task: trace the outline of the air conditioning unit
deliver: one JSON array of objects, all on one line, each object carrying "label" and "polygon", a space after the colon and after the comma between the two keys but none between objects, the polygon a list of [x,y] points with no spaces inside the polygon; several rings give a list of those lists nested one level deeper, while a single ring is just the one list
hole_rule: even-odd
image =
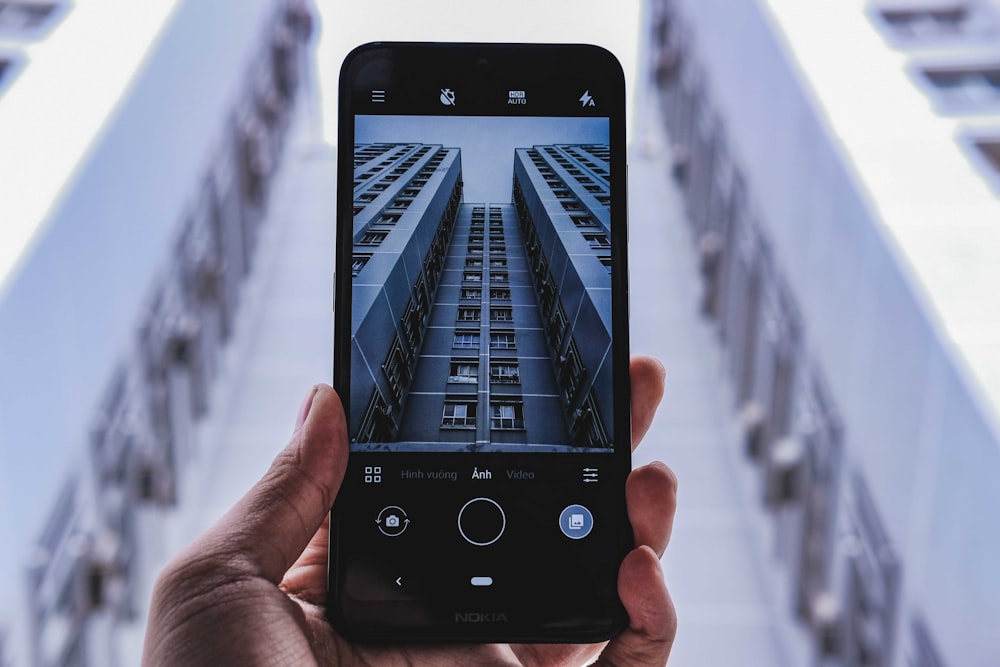
[{"label": "air conditioning unit", "polygon": [[744,439],[744,451],[747,457],[754,460],[758,459],[763,450],[764,424],[764,411],[760,403],[751,400],[745,403],[739,411],[739,420]]},{"label": "air conditioning unit", "polygon": [[689,169],[689,165],[690,159],[688,150],[683,144],[675,143],[671,147],[671,153],[673,157],[671,164],[671,175],[677,184],[682,185],[686,182]]},{"label": "air conditioning unit", "polygon": [[814,641],[817,653],[822,659],[838,657],[843,653],[843,610],[839,600],[831,593],[824,591],[811,596],[809,607],[809,629]]},{"label": "air conditioning unit", "polygon": [[802,442],[798,437],[790,436],[777,441],[771,448],[767,471],[766,490],[766,498],[769,505],[774,506],[780,506],[799,501],[804,491],[803,476],[805,457],[805,448]]}]

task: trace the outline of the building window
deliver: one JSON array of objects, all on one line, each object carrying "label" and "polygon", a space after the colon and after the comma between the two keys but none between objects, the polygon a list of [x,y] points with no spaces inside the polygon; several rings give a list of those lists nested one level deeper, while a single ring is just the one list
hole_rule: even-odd
[{"label": "building window", "polygon": [[505,271],[490,271],[490,279],[492,283],[499,283],[504,284],[509,283],[509,274]]},{"label": "building window", "polygon": [[598,258],[601,263],[607,270],[608,274],[612,274],[612,259],[609,257],[600,257]]},{"label": "building window", "polygon": [[970,157],[979,158],[974,160],[977,167],[981,169],[987,182],[995,191],[1000,192],[1000,137],[994,136],[971,137],[969,148],[974,150],[975,154]]},{"label": "building window", "polygon": [[382,214],[377,223],[387,225],[395,225],[399,220],[401,216],[400,214],[392,213],[388,213],[386,214]]},{"label": "building window", "polygon": [[471,282],[480,283],[482,280],[482,274],[479,272],[467,271],[463,273],[463,282]]},{"label": "building window", "polygon": [[372,255],[368,254],[353,254],[352,273],[352,277],[356,277],[368,262]]},{"label": "building window", "polygon": [[509,362],[495,362],[490,364],[490,376],[491,382],[505,384],[519,384],[519,367],[517,363]]},{"label": "building window", "polygon": [[454,337],[453,347],[463,349],[478,349],[479,347],[480,335],[478,331],[472,330],[457,330]]},{"label": "building window", "polygon": [[907,38],[917,38],[953,36],[961,35],[971,16],[965,7],[952,7],[948,8],[917,10],[885,10],[881,12],[882,17],[886,24],[897,36]]},{"label": "building window", "polygon": [[4,80],[8,73],[13,69],[13,65],[10,60],[6,60],[0,57],[0,87],[3,87]]},{"label": "building window", "polygon": [[364,233],[360,241],[358,241],[358,245],[369,246],[379,246],[384,241],[387,236],[388,232],[380,231],[370,231]]},{"label": "building window", "polygon": [[550,341],[555,349],[560,349],[563,341],[563,337],[568,327],[568,319],[561,304],[557,301],[546,326],[546,330]]},{"label": "building window", "polygon": [[490,288],[490,299],[494,301],[510,301],[511,297],[511,290],[508,288]]},{"label": "building window", "polygon": [[511,307],[494,307],[490,309],[490,319],[494,322],[509,322],[513,321],[513,313]]},{"label": "building window", "polygon": [[378,391],[373,391],[361,421],[356,439],[359,442],[383,442],[393,439],[395,431],[395,426],[389,414],[389,407]]},{"label": "building window", "polygon": [[451,362],[448,382],[452,383],[475,384],[478,382],[478,363],[474,360],[456,360]]},{"label": "building window", "polygon": [[478,258],[467,258],[465,261],[466,268],[481,268],[483,265],[483,260]]},{"label": "building window", "polygon": [[985,68],[945,69],[924,69],[923,74],[926,79],[935,89],[940,98],[950,104],[962,105],[969,104],[995,103],[1000,101],[1000,67],[995,67]]},{"label": "building window", "polygon": [[507,261],[505,257],[498,258],[490,258],[489,264],[491,268],[503,268],[507,267]]},{"label": "building window", "polygon": [[571,440],[576,446],[597,447],[607,447],[611,444],[597,411],[597,405],[592,396],[588,396],[583,406],[574,412],[571,430]]},{"label": "building window", "polygon": [[26,2],[10,1],[12,2],[0,2],[0,33],[15,33],[29,31],[34,31],[44,24],[54,12],[56,8],[56,3]]},{"label": "building window", "polygon": [[382,368],[389,385],[397,404],[401,401],[405,387],[409,382],[410,378],[402,346],[398,340],[394,340],[393,344],[388,355],[385,363]]},{"label": "building window", "polygon": [[568,349],[565,355],[560,358],[559,382],[562,386],[565,400],[567,404],[573,403],[575,399],[577,391],[584,376],[585,370],[579,356],[575,341],[571,341]]},{"label": "building window", "polygon": [[461,291],[461,299],[466,300],[473,300],[477,301],[481,300],[482,294],[482,290],[478,289],[470,288],[463,288]]},{"label": "building window", "polygon": [[610,242],[605,234],[597,232],[583,232],[583,237],[590,245],[591,248],[598,249],[605,249],[610,248]]},{"label": "building window", "polygon": [[571,216],[572,221],[577,227],[586,228],[597,227],[597,224],[592,216],[584,214],[579,214]]},{"label": "building window", "polygon": [[483,256],[483,246],[479,245],[472,245],[474,246],[469,246],[468,251],[468,255],[479,256]]},{"label": "building window", "polygon": [[491,429],[504,430],[511,430],[524,429],[523,410],[522,402],[505,401],[503,402],[498,401],[490,403],[490,417]]},{"label": "building window", "polygon": [[478,307],[459,307],[457,319],[465,322],[480,321],[480,311]]},{"label": "building window", "polygon": [[477,406],[475,401],[466,401],[446,400],[443,411],[442,422],[442,428],[474,428],[476,424],[476,408]]},{"label": "building window", "polygon": [[516,349],[515,333],[512,331],[503,331],[499,332],[491,332],[490,337],[490,348],[495,349]]}]

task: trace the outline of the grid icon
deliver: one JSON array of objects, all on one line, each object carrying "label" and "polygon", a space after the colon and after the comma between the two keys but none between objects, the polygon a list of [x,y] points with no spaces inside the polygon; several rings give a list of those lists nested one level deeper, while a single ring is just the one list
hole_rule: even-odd
[{"label": "grid icon", "polygon": [[381,473],[382,471],[381,466],[365,466],[364,479],[365,483],[381,483],[382,479]]}]

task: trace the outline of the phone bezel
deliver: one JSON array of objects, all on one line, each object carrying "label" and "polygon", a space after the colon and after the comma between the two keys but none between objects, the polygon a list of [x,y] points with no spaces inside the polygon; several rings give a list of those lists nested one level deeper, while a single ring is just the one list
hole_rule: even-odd
[{"label": "phone bezel", "polygon": [[[601,47],[576,44],[543,44],[403,43],[377,42],[363,45],[350,52],[342,66],[339,91],[337,230],[335,296],[334,385],[350,415],[351,281],[353,201],[355,115],[364,115],[357,100],[358,91],[371,88],[372,79],[359,80],[358,72],[376,62],[394,63],[384,85],[389,89],[394,78],[410,78],[414,66],[460,81],[485,81],[484,87],[493,86],[489,78],[525,71],[534,82],[568,72],[599,81],[604,107],[600,116],[607,116],[609,124],[611,211],[612,303],[614,418],[613,476],[617,481],[618,547],[622,558],[633,545],[623,484],[631,466],[630,389],[629,377],[627,228],[625,136],[625,77],[615,56]],[[574,643],[603,641],[620,632],[627,623],[627,616],[619,601],[600,627],[523,629],[500,626],[485,627],[454,624],[419,626],[374,625],[354,622],[342,614],[336,600],[342,592],[338,586],[337,555],[340,536],[338,516],[344,507],[335,503],[331,515],[328,616],[337,631],[353,639],[377,643],[502,642]],[[424,108],[418,101],[410,105],[406,115],[442,115],[431,99]],[[485,104],[462,110],[461,115],[508,116]],[[533,115],[573,115],[571,108],[557,114],[545,113]],[[388,614],[399,604],[383,602]]]}]

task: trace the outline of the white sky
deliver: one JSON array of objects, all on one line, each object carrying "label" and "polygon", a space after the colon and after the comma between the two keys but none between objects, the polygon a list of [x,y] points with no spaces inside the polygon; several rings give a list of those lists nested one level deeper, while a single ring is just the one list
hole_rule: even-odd
[{"label": "white sky", "polygon": [[576,118],[421,116],[362,116],[357,119],[356,143],[399,142],[418,142],[460,148],[464,186],[464,201],[468,203],[509,203],[511,199],[514,149],[546,144],[569,143],[609,143],[607,118]]}]

